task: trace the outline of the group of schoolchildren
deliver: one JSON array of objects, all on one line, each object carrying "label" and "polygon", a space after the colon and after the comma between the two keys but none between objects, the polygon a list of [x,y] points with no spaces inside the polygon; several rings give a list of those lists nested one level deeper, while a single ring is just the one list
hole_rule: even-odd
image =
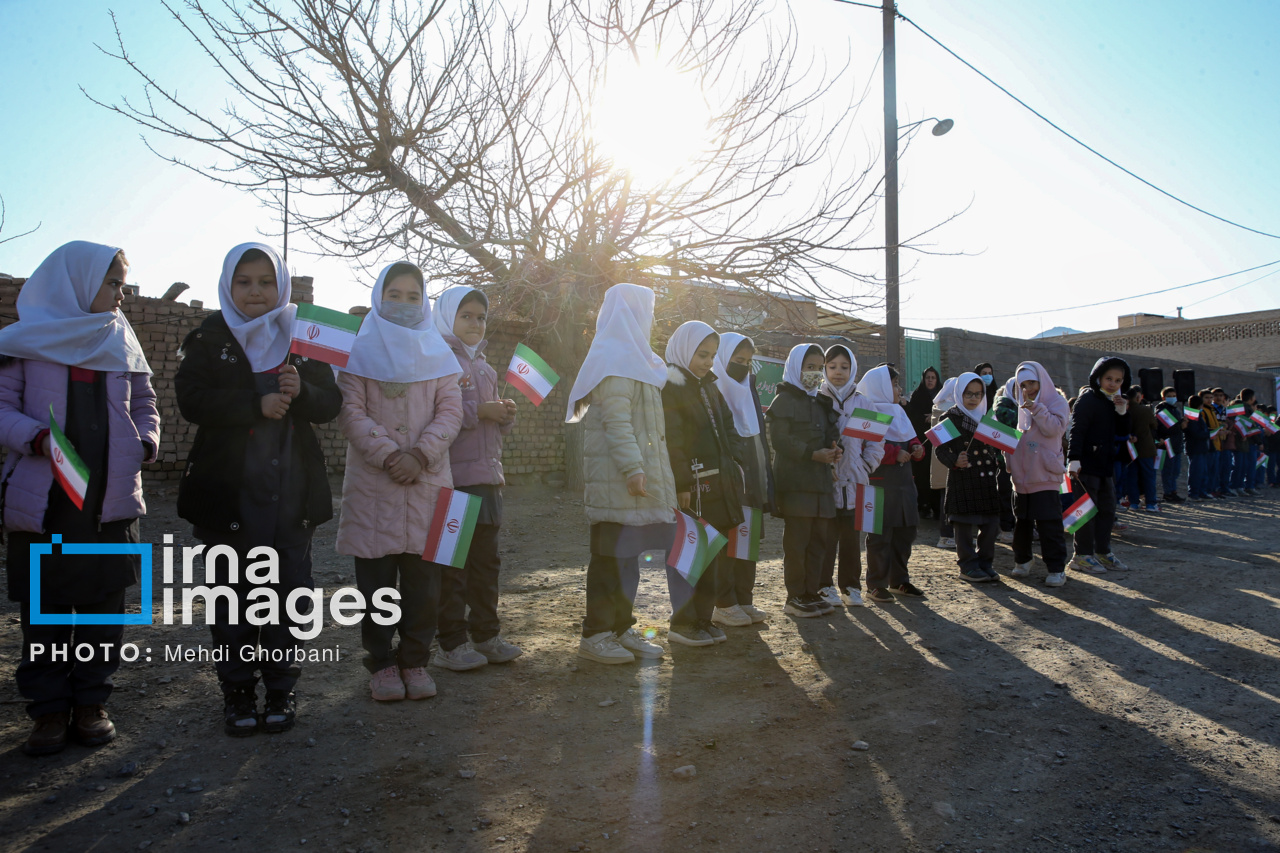
[{"label": "group of schoolchildren", "polygon": [[[662,358],[651,350],[655,296],[647,287],[618,283],[605,292],[593,341],[569,393],[566,422],[582,422],[584,490],[590,549],[579,656],[608,665],[663,657],[663,647],[634,627],[641,556],[673,548],[678,512],[727,536],[759,512],[783,518],[784,614],[807,619],[864,603],[862,550],[866,552],[865,599],[879,603],[924,595],[909,579],[909,560],[921,514],[939,513],[956,549],[961,578],[974,582],[995,580],[994,545],[1006,526],[1012,538],[1015,578],[1029,575],[1037,539],[1052,587],[1063,585],[1067,558],[1060,490],[1064,474],[1097,504],[1097,516],[1076,531],[1073,567],[1089,573],[1126,569],[1109,547],[1116,511],[1118,445],[1131,437],[1137,408],[1123,359],[1099,359],[1087,387],[1069,404],[1040,364],[1023,362],[997,398],[990,364],[942,383],[930,368],[907,405],[898,368],[884,363],[861,374],[850,347],[801,344],[790,350],[774,402],[763,411],[751,369],[755,346],[749,338],[693,320],[673,330]],[[485,361],[487,297],[473,287],[449,287],[430,305],[421,269],[404,261],[381,271],[345,367],[291,354],[294,315],[287,267],[271,246],[248,242],[227,253],[218,286],[220,307],[182,342],[175,387],[180,414],[198,428],[180,482],[177,510],[206,548],[251,564],[262,545],[275,549],[279,571],[267,582],[282,603],[296,590],[312,589],[312,534],[333,515],[325,461],[312,425],[336,421],[348,442],[336,550],[354,559],[357,588],[369,600],[386,588],[399,588],[401,616],[389,623],[366,611],[360,624],[371,698],[383,702],[435,696],[428,664],[460,672],[517,658],[523,651],[502,637],[498,615],[503,438],[515,424],[516,404],[498,394],[496,371]],[[138,581],[138,554],[64,552],[61,541],[107,546],[140,544],[141,466],[156,459],[161,425],[147,358],[120,310],[129,262],[119,248],[73,241],[48,256],[19,292],[17,321],[0,331],[0,443],[8,450],[0,480],[0,520],[7,535],[9,596],[20,603],[24,649],[15,677],[35,724],[23,748],[31,755],[58,753],[70,739],[92,746],[115,738],[106,705],[120,657],[124,626],[77,622],[70,614],[124,614],[126,589]],[[227,735],[286,732],[296,720],[297,657],[270,653],[297,648],[292,612],[264,626],[229,618],[231,601],[215,596],[211,630]],[[720,549],[696,577],[667,566],[671,643],[702,648],[726,641],[725,630],[766,620],[754,601],[756,562]],[[1191,498],[1253,490],[1257,445],[1213,431],[1236,416],[1209,396],[1189,402],[1176,423],[1192,461]],[[480,498],[477,521],[464,569],[434,563],[422,557],[444,488]],[[1002,453],[972,439],[988,408],[1023,435],[1015,451]],[[243,609],[263,583],[205,554],[213,585],[230,585]],[[844,434],[857,409],[875,413],[888,429],[878,440]],[[61,450],[69,445],[82,460],[83,484],[68,483]],[[33,654],[33,650],[83,644],[97,650],[88,657]],[[957,435],[934,449],[923,433],[947,419]],[[31,587],[31,554],[43,555],[38,588]],[[35,606],[69,624],[32,619]],[[875,525],[867,523],[869,494],[876,494]],[[945,473],[940,491],[931,475],[938,465]],[[246,646],[268,654],[244,659]]]},{"label": "group of schoolchildren", "polygon": [[[178,512],[204,547],[209,586],[229,585],[237,599],[211,595],[213,660],[223,696],[223,729],[231,736],[284,732],[294,725],[299,668],[295,610],[284,606],[292,591],[312,589],[313,531],[334,515],[323,450],[311,425],[337,421],[348,442],[336,549],[354,558],[356,585],[367,601],[386,588],[399,588],[401,619],[386,624],[367,609],[360,622],[371,696],[378,701],[427,698],[437,693],[427,665],[463,671],[513,660],[523,652],[501,636],[498,614],[498,536],[502,518],[502,439],[513,426],[517,405],[497,394],[497,373],[484,360],[487,297],[471,287],[452,287],[429,305],[422,270],[410,263],[394,263],[380,273],[345,368],[291,354],[294,316],[290,274],[270,246],[248,242],[227,253],[219,283],[219,308],[182,342],[175,386],[179,412],[198,428],[179,483]],[[97,746],[116,737],[106,704],[119,661],[124,627],[75,619],[71,614],[125,614],[125,590],[139,580],[140,554],[71,554],[60,542],[105,546],[138,545],[143,503],[141,466],[156,459],[161,426],[148,361],[120,307],[129,263],[119,248],[74,241],[54,251],[24,284],[17,301],[18,321],[0,331],[0,442],[7,452],[0,485],[9,597],[20,602],[23,654],[15,676],[34,724],[23,750],[32,755],[56,754],[70,740]],[[442,488],[479,496],[478,517],[464,569],[422,559]],[[264,586],[274,591],[278,617],[258,625],[244,617]],[[262,545],[275,549],[278,571],[265,582],[244,569],[262,557]],[[31,587],[31,554],[41,560],[38,587]],[[70,449],[83,463],[69,474],[65,464]],[[51,651],[88,648],[92,655]],[[68,624],[48,624],[36,611]]]}]

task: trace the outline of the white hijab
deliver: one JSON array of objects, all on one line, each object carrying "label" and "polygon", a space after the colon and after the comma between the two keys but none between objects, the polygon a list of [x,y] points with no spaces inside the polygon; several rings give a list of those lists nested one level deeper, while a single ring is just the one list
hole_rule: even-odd
[{"label": "white hijab", "polygon": [[1035,403],[1043,405],[1051,412],[1069,422],[1071,416],[1069,404],[1057,390],[1045,368],[1037,362],[1028,361],[1019,364],[1016,374],[1015,399],[1019,406],[1018,429],[1025,431],[1032,426],[1032,415],[1029,410],[1021,408],[1023,397],[1021,382],[1027,379],[1036,379],[1041,384]]},{"label": "white hijab", "polygon": [[806,356],[810,349],[817,349],[820,354],[822,349],[815,344],[798,344],[793,347],[788,354],[784,367],[783,381],[789,384],[810,396],[815,396],[821,386],[816,387],[812,390],[805,389],[802,377],[803,372],[802,367]]},{"label": "white hijab", "polygon": [[[479,292],[475,288],[467,286],[455,286],[445,290],[436,299],[431,318],[435,328],[443,338],[456,337],[454,329],[457,313],[461,304],[467,295],[473,292]],[[470,346],[464,343],[459,338],[459,343],[467,353],[469,358],[474,359],[480,345]]]},{"label": "white hijab", "polygon": [[357,334],[349,360],[343,372],[382,382],[411,383],[461,374],[457,358],[432,324],[430,305],[423,300],[423,320],[411,328],[395,324],[381,315],[380,308],[387,275],[395,263],[382,270],[371,293],[372,310],[366,315]]},{"label": "white hijab", "polygon": [[888,366],[882,365],[868,371],[856,387],[857,393],[865,397],[873,409],[879,413],[892,415],[893,420],[886,435],[886,441],[907,442],[917,438],[916,432],[906,412],[900,405],[893,402],[894,398],[893,385]]},{"label": "white hijab", "polygon": [[662,389],[667,379],[667,369],[665,361],[651,350],[650,342],[654,313],[655,297],[652,288],[628,283],[619,283],[608,289],[597,317],[596,334],[569,394],[566,416],[566,423],[577,423],[587,411],[588,405],[579,407],[579,402],[586,398],[604,378],[613,376],[631,379]]},{"label": "white hijab", "polygon": [[44,260],[21,288],[16,304],[19,320],[0,331],[0,354],[94,370],[148,374],[152,372],[140,345],[126,317],[119,311],[93,313],[89,310],[118,252],[118,248],[82,241],[74,241],[59,247]]},{"label": "white hijab", "polygon": [[[291,277],[283,261],[273,248],[261,243],[245,243],[234,247],[225,257],[219,285],[219,301],[223,317],[232,334],[246,354],[253,372],[261,373],[278,367],[285,362],[291,345],[292,327],[297,307],[290,303],[291,291]],[[262,251],[272,262],[275,268],[278,296],[276,305],[261,317],[250,319],[235,306],[232,296],[231,287],[236,267],[243,255],[251,249]]]},{"label": "white hijab", "polygon": [[741,381],[736,381],[728,374],[728,367],[735,351],[745,341],[755,346],[746,336],[732,332],[722,334],[712,370],[717,378],[717,387],[721,392],[733,415],[735,428],[739,435],[747,438],[761,433],[761,413],[752,393],[750,374]]},{"label": "white hijab", "polygon": [[676,365],[687,370],[693,357],[704,340],[709,336],[717,334],[711,326],[701,321],[688,321],[677,328],[672,334],[668,341],[665,351],[665,358],[668,363]]},{"label": "white hijab", "polygon": [[950,408],[953,399],[954,389],[957,377],[951,377],[947,379],[933,399],[933,408],[944,411]]},{"label": "white hijab", "polygon": [[824,358],[830,358],[832,351],[838,349],[843,351],[848,357],[850,361],[850,373],[849,378],[844,385],[837,388],[826,378],[818,390],[832,399],[837,410],[845,415],[850,415],[855,405],[856,390],[857,381],[856,376],[858,367],[856,359],[852,351],[846,344],[835,344],[826,351]]},{"label": "white hijab", "polygon": [[963,395],[965,390],[972,381],[982,382],[980,376],[972,372],[966,372],[957,377],[953,392],[952,403],[976,423],[980,421],[987,411],[987,403],[986,388],[984,384],[982,398],[974,408],[969,408],[965,405]]}]

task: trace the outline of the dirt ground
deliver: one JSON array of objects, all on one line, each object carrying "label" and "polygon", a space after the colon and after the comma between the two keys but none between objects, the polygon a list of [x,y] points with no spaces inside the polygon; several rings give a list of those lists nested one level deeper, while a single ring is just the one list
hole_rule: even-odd
[{"label": "dirt ground", "polygon": [[[73,745],[57,756],[32,760],[19,750],[29,725],[11,677],[20,649],[17,607],[6,601],[0,619],[0,849],[57,851],[322,849],[327,850],[662,851],[666,850],[819,851],[1261,851],[1280,850],[1280,565],[1276,497],[1190,505],[1129,521],[1116,550],[1137,571],[1094,577],[1072,574],[1062,591],[1047,589],[1039,561],[1031,579],[974,587],[958,579],[952,555],[935,548],[936,525],[923,522],[912,560],[912,578],[929,597],[795,621],[781,616],[780,521],[768,521],[756,603],[773,615],[764,625],[730,630],[729,642],[709,649],[672,648],[662,662],[605,668],[575,655],[584,595],[587,530],[579,501],[544,488],[512,488],[504,534],[504,633],[527,651],[519,661],[466,673],[436,672],[438,698],[377,706],[369,699],[357,628],[329,625],[311,646],[341,648],[342,662],[309,665],[299,685],[300,716],[293,732],[238,740],[224,737],[212,665],[163,661],[163,647],[209,643],[204,626],[128,628],[125,640],[153,650],[153,660],[122,665],[110,706],[121,735],[97,751]],[[333,553],[333,522],[316,537],[316,582],[329,590],[353,583],[350,561]],[[171,531],[190,543],[168,494],[151,494],[144,542]],[[644,576],[638,606],[643,625],[662,626],[667,604],[661,568]],[[1011,569],[1012,553],[1001,544],[996,568]],[[697,776],[672,774],[692,764]]]}]

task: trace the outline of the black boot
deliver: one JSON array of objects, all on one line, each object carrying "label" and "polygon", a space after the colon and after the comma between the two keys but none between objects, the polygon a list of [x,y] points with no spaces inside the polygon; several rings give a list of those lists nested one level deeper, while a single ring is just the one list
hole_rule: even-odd
[{"label": "black boot", "polygon": [[259,724],[256,695],[256,680],[243,682],[222,684],[224,695],[224,732],[230,736],[237,737],[246,737],[254,734]]},{"label": "black boot", "polygon": [[263,718],[263,729],[269,733],[281,733],[287,731],[293,727],[296,715],[296,697],[292,691],[267,689]]}]

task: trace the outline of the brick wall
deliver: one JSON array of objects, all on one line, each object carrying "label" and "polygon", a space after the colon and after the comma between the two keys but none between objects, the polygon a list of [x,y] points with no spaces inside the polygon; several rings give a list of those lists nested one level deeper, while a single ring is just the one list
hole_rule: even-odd
[{"label": "brick wall", "polygon": [[1089,349],[1140,355],[1147,358],[1178,358],[1229,369],[1250,371],[1280,365],[1280,309],[1196,320],[1172,320],[1165,318],[1159,323],[1148,323],[1111,330],[1063,336],[1060,342]]}]

